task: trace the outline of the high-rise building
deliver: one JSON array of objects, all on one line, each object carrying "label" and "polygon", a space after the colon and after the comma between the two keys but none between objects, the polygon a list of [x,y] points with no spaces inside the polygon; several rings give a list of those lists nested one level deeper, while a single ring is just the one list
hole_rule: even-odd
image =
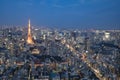
[{"label": "high-rise building", "polygon": [[32,38],[31,30],[30,19],[29,20],[28,25],[28,29],[27,42],[29,44],[34,44],[34,42]]}]

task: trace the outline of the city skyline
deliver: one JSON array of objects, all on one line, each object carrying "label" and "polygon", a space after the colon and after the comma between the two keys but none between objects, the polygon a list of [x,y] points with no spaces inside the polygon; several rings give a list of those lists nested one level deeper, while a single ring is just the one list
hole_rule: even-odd
[{"label": "city skyline", "polygon": [[50,0],[12,0],[1,0],[0,3],[0,23],[1,27],[3,25],[25,25],[25,24],[29,17],[32,21],[32,25],[43,26],[45,26],[55,28],[67,28],[92,29],[119,29],[120,23],[119,24],[120,19],[120,15],[119,6],[120,1],[118,0],[112,1],[114,0],[90,0],[92,1],[84,0],[65,0],[67,1],[59,0],[54,1]]},{"label": "city skyline", "polygon": [[120,80],[120,8],[119,6],[120,0],[0,0],[0,80]]}]

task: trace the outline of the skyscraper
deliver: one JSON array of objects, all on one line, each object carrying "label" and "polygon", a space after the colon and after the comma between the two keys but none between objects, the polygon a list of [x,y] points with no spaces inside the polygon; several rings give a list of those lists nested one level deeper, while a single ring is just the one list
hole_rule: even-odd
[{"label": "skyscraper", "polygon": [[29,44],[34,44],[34,42],[32,38],[31,31],[30,18],[29,20],[28,25],[28,29],[27,42]]}]

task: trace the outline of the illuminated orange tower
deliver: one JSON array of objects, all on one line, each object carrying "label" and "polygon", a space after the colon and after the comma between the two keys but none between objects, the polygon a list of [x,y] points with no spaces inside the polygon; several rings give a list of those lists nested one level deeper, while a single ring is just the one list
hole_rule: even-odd
[{"label": "illuminated orange tower", "polygon": [[28,25],[28,29],[27,42],[29,44],[34,44],[31,33],[31,29],[30,22],[30,18],[29,20]]}]

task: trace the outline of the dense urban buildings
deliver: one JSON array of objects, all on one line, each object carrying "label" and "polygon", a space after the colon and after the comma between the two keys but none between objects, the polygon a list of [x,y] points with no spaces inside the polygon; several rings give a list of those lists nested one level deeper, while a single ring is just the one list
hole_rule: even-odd
[{"label": "dense urban buildings", "polygon": [[60,30],[47,28],[43,28],[32,26],[30,25],[30,21],[29,19],[28,27],[17,27],[1,26],[0,29],[0,80],[120,80],[120,30],[66,30]]}]

